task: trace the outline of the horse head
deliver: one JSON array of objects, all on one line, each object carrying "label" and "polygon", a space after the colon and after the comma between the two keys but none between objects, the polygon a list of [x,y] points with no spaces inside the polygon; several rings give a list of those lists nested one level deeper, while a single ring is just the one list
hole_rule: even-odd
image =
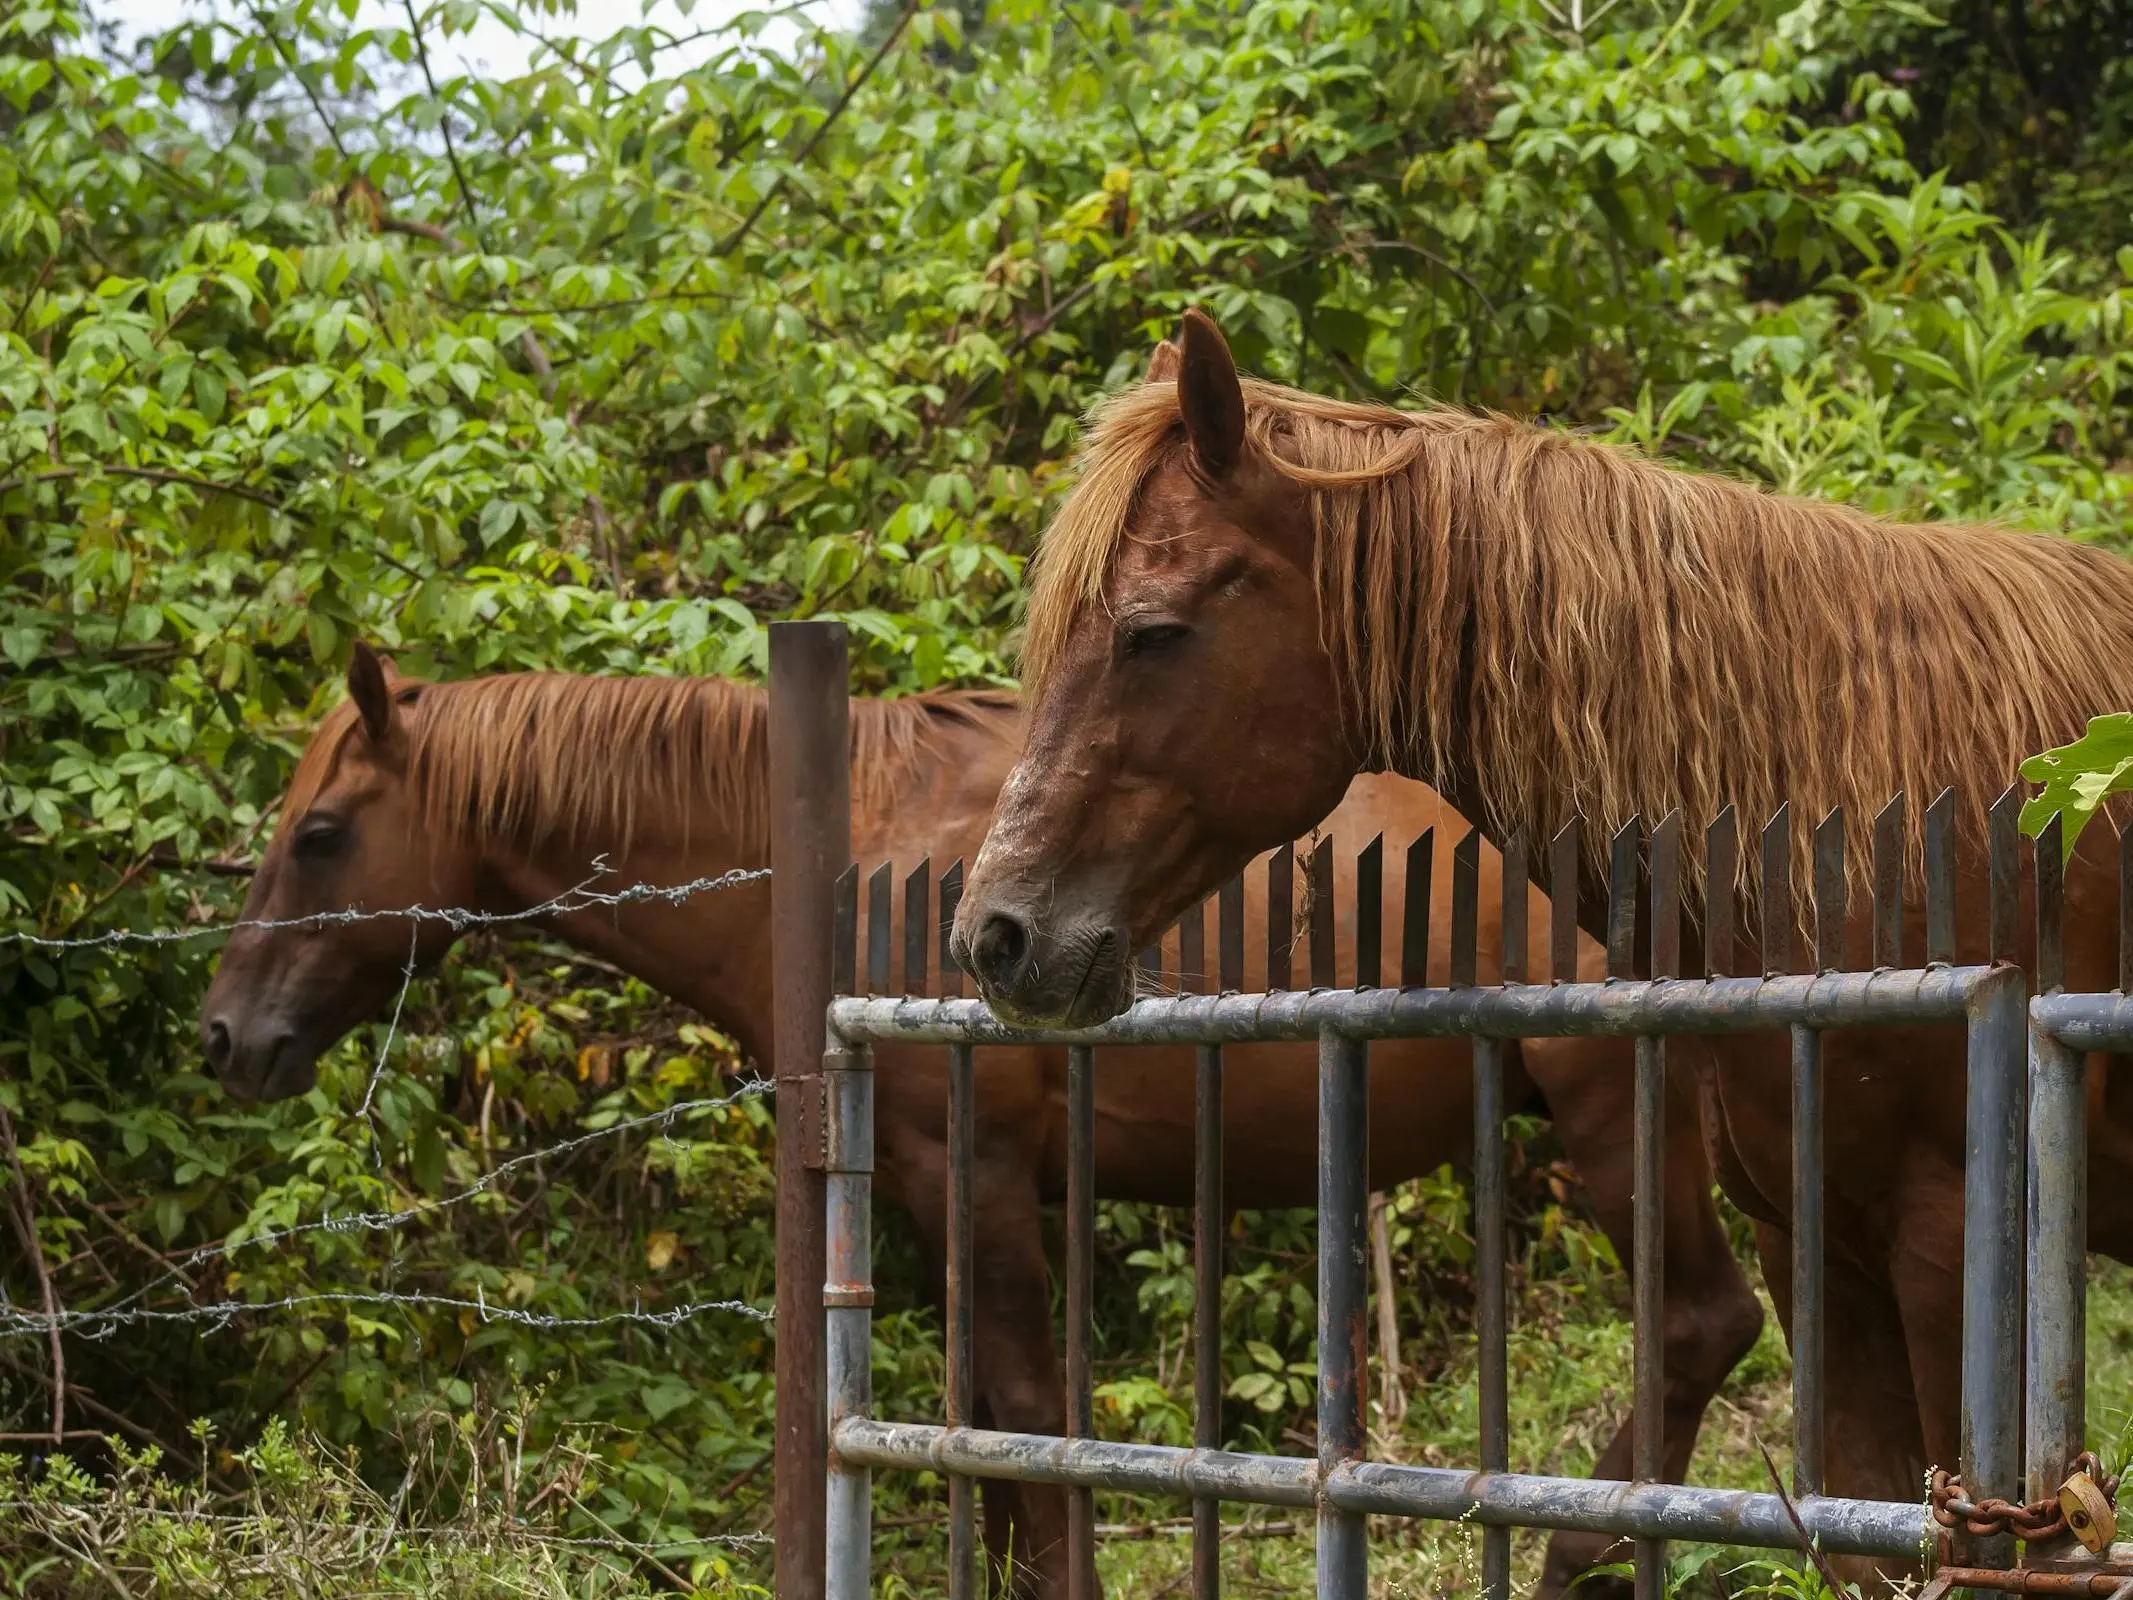
[{"label": "horse head", "polygon": [[327,717],[304,753],[269,845],[203,1005],[201,1031],[207,1058],[226,1090],[241,1100],[289,1098],[312,1088],[320,1054],[387,1003],[409,968],[434,964],[457,935],[443,922],[390,915],[419,905],[437,908],[473,905],[474,872],[423,819],[408,779],[408,722],[418,711],[425,684],[395,676],[385,659],[358,641],[347,673],[349,700]]}]

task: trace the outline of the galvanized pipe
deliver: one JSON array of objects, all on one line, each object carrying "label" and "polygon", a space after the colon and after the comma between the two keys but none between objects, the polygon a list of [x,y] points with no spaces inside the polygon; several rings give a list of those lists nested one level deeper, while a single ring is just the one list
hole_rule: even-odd
[{"label": "galvanized pipe", "polygon": [[[1672,1485],[1640,1484],[1356,1462],[1341,1468],[1324,1483],[1324,1499],[1352,1512],[1691,1541],[1769,1549],[1797,1549],[1796,1537],[1782,1501],[1774,1494]],[[952,1471],[1016,1481],[1093,1486],[1133,1494],[1216,1497],[1234,1502],[1304,1508],[1318,1503],[1318,1464],[1297,1458],[1058,1438],[855,1419],[839,1427],[836,1448],[854,1462],[882,1469]],[[1914,1558],[1934,1527],[1922,1504],[1809,1497],[1796,1506],[1810,1534],[1830,1553]]]},{"label": "galvanized pipe", "polygon": [[[2031,1013],[2036,1025],[2079,1052],[2133,1052],[2133,994],[2052,993],[2037,996],[2031,1003]],[[2127,930],[2129,941],[2133,941],[2133,924]]]},{"label": "galvanized pipe", "polygon": [[[1473,1221],[1476,1250],[1476,1321],[1478,1344],[1478,1393],[1480,1464],[1485,1473],[1508,1470],[1507,1285],[1507,1243],[1504,1156],[1504,1090],[1503,1041],[1481,1037],[1473,1041],[1474,1112]],[[1482,1531],[1483,1600],[1510,1600],[1510,1530],[1491,1525]]]},{"label": "galvanized pipe", "polygon": [[[871,1407],[871,1176],[873,1168],[873,1076],[870,1050],[829,1051],[824,1058],[827,1274],[824,1286],[828,1418],[831,1434],[845,1422],[866,1417]],[[866,1600],[870,1592],[870,1469],[831,1451],[828,1465],[826,1600]]]},{"label": "galvanized pipe", "polygon": [[2034,1025],[2030,1031],[2026,1445],[2026,1499],[2052,1499],[2084,1444],[2085,1324],[2085,1267],[2087,1224],[2086,1057]]},{"label": "galvanized pipe", "polygon": [[[1093,1311],[1093,1240],[1095,1221],[1093,1050],[1075,1046],[1068,1051],[1068,1160],[1066,1302],[1066,1430],[1069,1437],[1090,1437],[1093,1433],[1092,1355]],[[1093,1495],[1087,1487],[1075,1487],[1068,1494],[1067,1600],[1097,1600]]]},{"label": "galvanized pipe", "polygon": [[[2024,1177],[2028,999],[2024,974],[2003,966],[1980,978],[1971,997],[1968,1026],[1961,1449],[1963,1478],[1974,1497],[2021,1497],[2021,1354],[2025,1203]],[[1968,1552],[1973,1565],[2011,1565],[2012,1539],[1977,1540]]]},{"label": "galvanized pipe", "polygon": [[[950,1429],[971,1426],[974,1411],[973,1242],[973,1171],[975,1159],[974,1053],[969,1045],[950,1046],[948,1085],[948,1211],[946,1233],[946,1419]],[[949,1600],[978,1600],[975,1483],[970,1477],[951,1474],[948,1479],[950,1514],[949,1547]]]},{"label": "galvanized pipe", "polygon": [[[1223,1072],[1220,1046],[1201,1046],[1196,1053],[1195,1144],[1195,1188],[1194,1441],[1197,1448],[1211,1451],[1221,1445],[1221,1410],[1224,1390],[1222,1367],[1222,1286],[1226,1216],[1223,1197],[1222,1104]],[[1219,1600],[1221,1505],[1217,1500],[1201,1496],[1193,1502],[1193,1600]]]},{"label": "galvanized pipe", "polygon": [[[1367,1370],[1368,1042],[1327,1029],[1319,1042],[1318,1347],[1318,1458],[1321,1475],[1362,1456],[1367,1448],[1365,1376]],[[1317,1600],[1367,1600],[1367,1527],[1363,1517],[1322,1500],[1318,1506],[1316,1556]]]},{"label": "galvanized pipe", "polygon": [[[1665,1249],[1664,1185],[1666,1068],[1663,1039],[1641,1036],[1636,1040],[1633,1109],[1633,1300],[1634,1304],[1633,1405],[1633,1477],[1640,1483],[1656,1483],[1664,1474],[1665,1394],[1664,1355],[1664,1271]],[[1637,1600],[1664,1600],[1666,1551],[1663,1539],[1639,1537],[1634,1550],[1634,1589]]]},{"label": "galvanized pipe", "polygon": [[1448,989],[1290,991],[1271,994],[1148,998],[1104,1024],[1089,1028],[1021,1027],[996,1019],[981,1000],[844,998],[831,1005],[830,1028],[844,1040],[990,1044],[1223,1044],[1267,1040],[1315,1040],[1326,1027],[1359,1037],[1536,1037],[1682,1035],[1775,1030],[1801,1025],[1822,1029],[1952,1023],[1966,1017],[1972,993],[1991,976],[1992,968],[1937,967],[1919,970],[1700,980],[1680,979]]},{"label": "galvanized pipe", "polygon": [[1825,1269],[1823,1068],[1820,1032],[1797,1026],[1792,1031],[1793,1148],[1792,1159],[1792,1305],[1793,1493],[1800,1496],[1821,1494],[1824,1486],[1826,1335]]}]

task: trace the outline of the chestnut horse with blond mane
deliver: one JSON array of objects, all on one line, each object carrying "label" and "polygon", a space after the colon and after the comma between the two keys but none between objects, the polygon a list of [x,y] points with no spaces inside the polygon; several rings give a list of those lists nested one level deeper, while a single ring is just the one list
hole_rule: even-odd
[{"label": "chestnut horse with blond mane", "polygon": [[[1310,827],[1360,771],[1393,771],[1430,782],[1497,839],[1539,839],[1580,815],[1594,844],[1627,821],[1680,811],[1692,831],[1732,801],[1750,818],[1842,806],[1855,836],[1891,793],[1957,792],[1960,892],[1984,904],[1983,813],[2025,755],[2077,736],[2090,714],[2133,707],[2133,565],[2070,542],[1979,526],[1903,524],[1668,467],[1619,448],[1499,417],[1351,404],[1240,378],[1214,322],[1191,311],[1157,381],[1117,395],[1094,413],[1075,488],[1042,541],[1028,614],[1026,751],[1007,787],[958,914],[958,952],[1004,1013],[1090,1024],[1128,1003],[1124,955],[1253,852]],[[1929,1464],[1955,1465],[1958,1448],[1965,1050],[1957,1029],[1831,1034],[1825,1048],[1827,1112],[1830,1491],[1908,1501]],[[1720,1181],[1758,1226],[1765,1261],[1787,1261],[1790,1101],[1783,1039],[1676,1046],[1707,1085]],[[2094,1060],[2089,1235],[2096,1248],[2133,1260],[2133,1192],[2108,1178],[2133,1155],[2133,1078]],[[2115,862],[2093,834],[2069,868],[2068,986],[2113,987]],[[1598,929],[1605,885],[1595,856],[1580,882],[1581,919]],[[1738,971],[1763,971],[1743,916]],[[1769,1285],[1789,1322],[1789,1284],[1781,1271]],[[1866,949],[1864,895],[1848,947]]]},{"label": "chestnut horse with blond mane", "polygon": [[[768,863],[767,694],[720,680],[594,678],[532,673],[433,684],[397,677],[359,645],[349,671],[350,700],[329,714],[303,755],[245,909],[247,919],[292,919],[345,907],[460,906],[508,916],[551,901],[607,858],[606,886],[686,883]],[[1066,1412],[1053,1342],[1039,1207],[1065,1189],[1064,1053],[1054,1049],[979,1050],[975,1377],[982,1422],[1012,1431],[1061,1432]],[[389,919],[233,933],[203,1008],[203,1039],[222,1082],[245,1098],[305,1093],[322,1050],[388,1003],[409,960],[409,926]],[[852,704],[855,858],[944,862],[976,849],[1020,740],[1019,712],[1008,695],[967,692]],[[700,1011],[770,1068],[773,981],[765,938],[771,886],[758,881],[682,899],[585,908],[543,918],[544,930],[617,965]],[[1667,1255],[1668,1463],[1685,1467],[1705,1403],[1755,1338],[1762,1318],[1712,1206],[1692,1100],[1671,1107]],[[1100,1052],[1096,1075],[1096,1186],[1104,1197],[1189,1205],[1193,1184],[1194,1052]],[[1308,1045],[1234,1048],[1223,1102],[1228,1201],[1239,1207],[1306,1205],[1315,1191],[1316,1058]],[[1609,1235],[1626,1260],[1632,1232],[1626,1046],[1619,1041],[1537,1041],[1509,1058],[1513,1104],[1539,1087]],[[1371,1098],[1371,1183],[1380,1189],[1466,1156],[1473,1114],[1467,1049],[1459,1040],[1389,1046]],[[911,1214],[937,1283],[946,1229],[945,1064],[939,1049],[878,1047],[877,1175],[882,1195]],[[988,1544],[998,1558],[1012,1552],[1021,1593],[1064,1593],[1065,1498],[1059,1489],[993,1483],[986,1497]],[[1463,824],[1421,785],[1378,778],[1361,782],[1330,822],[1349,840],[1438,829],[1437,896],[1448,896],[1448,855]],[[1548,1588],[1559,1589],[1606,1554],[1605,1538],[1561,1535],[1549,1547]],[[442,923],[420,923],[414,957],[434,964],[455,936]],[[1629,1460],[1626,1425],[1600,1465],[1619,1476]],[[1435,963],[1448,962],[1450,917],[1437,905]],[[1247,915],[1264,918],[1263,875],[1254,875]],[[1399,926],[1398,885],[1383,911]]]}]

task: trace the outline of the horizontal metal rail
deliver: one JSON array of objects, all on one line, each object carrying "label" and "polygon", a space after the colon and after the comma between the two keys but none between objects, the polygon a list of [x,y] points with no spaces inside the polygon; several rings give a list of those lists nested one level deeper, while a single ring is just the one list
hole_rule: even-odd
[{"label": "horizontal metal rail", "polygon": [[1939,966],[1921,969],[1749,978],[1640,980],[1446,989],[1319,990],[1147,999],[1093,1028],[1022,1027],[998,1018],[976,999],[838,998],[830,1008],[830,1031],[843,1041],[989,1045],[1054,1044],[1085,1045],[1220,1044],[1316,1040],[1327,1028],[1354,1037],[1554,1037],[1686,1035],[1771,1030],[1947,1024],[1963,1021],[1972,994],[1994,968]]},{"label": "horizontal metal rail", "polygon": [[[852,1418],[838,1425],[831,1444],[840,1459],[854,1467],[916,1470],[1135,1493],[1443,1520],[1570,1530],[1773,1549],[1797,1549],[1797,1536],[1780,1497],[1771,1493],[1357,1462],[1344,1463],[1323,1476],[1314,1459],[1008,1433]],[[1826,1552],[1916,1558],[1936,1530],[1922,1504],[1807,1497],[1795,1502],[1801,1521]]]}]

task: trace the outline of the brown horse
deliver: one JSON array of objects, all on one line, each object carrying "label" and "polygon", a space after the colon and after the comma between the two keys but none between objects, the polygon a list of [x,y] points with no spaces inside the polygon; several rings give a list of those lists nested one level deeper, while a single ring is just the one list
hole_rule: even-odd
[{"label": "brown horse", "polygon": [[[1391,770],[1430,781],[1496,837],[1543,838],[1572,814],[1611,829],[1678,808],[1695,831],[1727,800],[1758,820],[1783,801],[1812,819],[1841,804],[1855,831],[1898,789],[1922,799],[1952,785],[1961,800],[1960,892],[1982,906],[1984,806],[2024,755],[2076,736],[2092,713],[2133,707],[2133,566],[2073,543],[1982,527],[1904,525],[1665,467],[1610,447],[1500,418],[1354,405],[1240,379],[1215,324],[1189,312],[1171,375],[1115,397],[1095,415],[1077,486],[1045,537],[1028,620],[1029,734],[959,911],[958,949],[994,1006],[1025,1016],[1094,1021],[1126,1003],[1123,953],[1253,852],[1312,825],[1360,771]],[[1953,1029],[1832,1035],[1826,1047],[1831,1489],[1905,1501],[1928,1465],[1957,1459],[1964,1138],[1963,1040]],[[1766,1261],[1788,1259],[1789,1108],[1782,1039],[1681,1049],[1709,1084],[1723,1186],[1759,1223]],[[2110,1178],[2133,1153],[2133,1079],[2091,1062],[2091,1242],[2133,1258],[2133,1192]],[[2112,988],[2114,865],[2094,834],[2070,870],[2069,987]],[[1585,868],[1580,911],[1597,926],[1598,861]],[[1864,910],[1847,932],[1853,953],[1865,950]],[[1763,971],[1746,936],[1736,971]],[[1789,1318],[1783,1273],[1771,1285]]]},{"label": "brown horse", "polygon": [[[350,669],[350,701],[327,717],[302,759],[245,909],[248,919],[289,919],[341,907],[461,906],[508,914],[549,901],[606,856],[613,884],[682,882],[767,862],[766,694],[722,681],[519,675],[434,684],[394,678],[361,646]],[[984,1420],[999,1428],[1059,1432],[1065,1424],[1038,1210],[1065,1189],[1063,1051],[979,1051],[975,1374]],[[224,1084],[241,1097],[295,1095],[311,1085],[319,1052],[387,1002],[409,957],[409,926],[389,920],[233,933],[203,1010],[206,1049]],[[981,692],[853,704],[855,858],[945,862],[976,848],[1020,741],[1020,718],[1010,698]],[[547,929],[698,1008],[768,1067],[773,991],[765,938],[770,885],[755,883],[683,900],[589,909],[547,919]],[[1668,1285],[1669,1465],[1685,1467],[1705,1402],[1755,1338],[1761,1318],[1713,1210],[1691,1102],[1682,1101],[1670,1132]],[[1194,1053],[1173,1049],[1101,1053],[1096,1074],[1096,1185],[1105,1197],[1184,1205],[1192,1198]],[[1223,1120],[1228,1202],[1245,1207],[1308,1205],[1314,1193],[1315,1055],[1309,1046],[1265,1045],[1231,1051]],[[1627,1257],[1632,1202],[1626,1056],[1615,1041],[1556,1041],[1531,1045],[1510,1063],[1512,1103],[1538,1085],[1609,1235]],[[1380,1189],[1465,1156],[1471,1131],[1471,1073],[1463,1041],[1386,1045],[1371,1097],[1371,1184]],[[878,1047],[878,1184],[913,1217],[938,1275],[945,1226],[945,1062],[939,1049]],[[1347,840],[1439,830],[1433,928],[1448,930],[1449,849],[1464,826],[1429,790],[1400,779],[1362,780],[1331,822]],[[1015,1549],[1034,1589],[1063,1593],[1064,1495],[1004,1483],[987,1496],[989,1546]],[[1606,1540],[1564,1535],[1551,1544],[1548,1573],[1557,1587],[1602,1557]],[[441,924],[422,924],[415,957],[434,963],[453,937]],[[1483,906],[1500,904],[1500,864],[1485,860]],[[1626,1426],[1601,1465],[1619,1476],[1629,1459]],[[1252,874],[1248,917],[1264,919],[1264,874]],[[1388,884],[1387,923],[1400,927],[1401,897]],[[1450,939],[1441,931],[1432,960],[1443,971]],[[1352,917],[1341,962],[1352,969]]]}]

